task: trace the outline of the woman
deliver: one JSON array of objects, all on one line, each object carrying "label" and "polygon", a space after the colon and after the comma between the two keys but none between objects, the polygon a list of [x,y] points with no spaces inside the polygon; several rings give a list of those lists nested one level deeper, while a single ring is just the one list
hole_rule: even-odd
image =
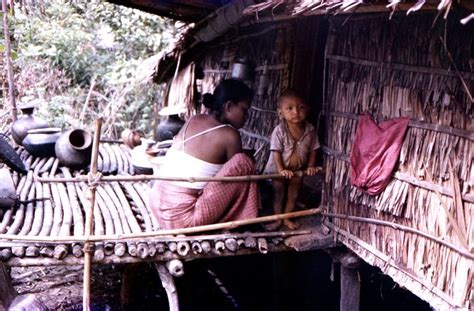
[{"label": "woman", "polygon": [[[211,110],[209,114],[194,116],[187,122],[176,136],[160,170],[160,175],[182,177],[206,177],[239,176],[253,174],[255,169],[253,161],[243,153],[240,135],[237,129],[241,128],[246,120],[253,93],[244,83],[236,80],[224,80],[217,87],[214,92]],[[186,182],[158,181],[154,185],[150,194],[150,204],[162,229],[182,228],[256,217],[260,202],[256,182],[234,182],[230,183],[214,182]]]}]

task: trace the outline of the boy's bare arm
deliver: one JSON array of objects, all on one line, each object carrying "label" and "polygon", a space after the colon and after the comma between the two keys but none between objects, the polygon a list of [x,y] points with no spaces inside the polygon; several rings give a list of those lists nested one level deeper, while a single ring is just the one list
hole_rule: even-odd
[{"label": "boy's bare arm", "polygon": [[277,151],[272,151],[276,168],[277,172],[286,177],[286,178],[290,178],[294,175],[293,171],[286,169],[285,165],[284,167],[283,158],[281,152]]},{"label": "boy's bare arm", "polygon": [[306,173],[308,176],[312,176],[316,174],[318,172],[318,168],[316,166],[316,150],[312,150],[310,153],[309,157],[308,162]]}]

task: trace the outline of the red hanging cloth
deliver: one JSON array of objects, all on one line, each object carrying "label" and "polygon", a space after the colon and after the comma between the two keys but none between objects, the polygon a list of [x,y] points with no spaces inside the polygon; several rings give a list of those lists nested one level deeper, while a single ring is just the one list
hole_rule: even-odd
[{"label": "red hanging cloth", "polygon": [[366,113],[359,118],[358,124],[350,155],[350,172],[351,184],[365,191],[369,194],[374,195],[381,193],[387,185],[390,180],[392,172],[397,162],[409,121],[408,117],[397,118],[385,121],[377,125],[369,114]]}]

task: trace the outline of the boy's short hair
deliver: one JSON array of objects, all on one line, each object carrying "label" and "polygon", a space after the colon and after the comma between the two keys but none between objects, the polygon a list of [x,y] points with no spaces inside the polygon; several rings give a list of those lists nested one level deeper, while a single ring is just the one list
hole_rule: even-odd
[{"label": "boy's short hair", "polygon": [[291,97],[300,99],[306,106],[307,104],[302,95],[295,90],[290,88],[285,90],[280,94],[280,95],[277,101],[277,106],[279,109],[284,98],[291,98]]}]

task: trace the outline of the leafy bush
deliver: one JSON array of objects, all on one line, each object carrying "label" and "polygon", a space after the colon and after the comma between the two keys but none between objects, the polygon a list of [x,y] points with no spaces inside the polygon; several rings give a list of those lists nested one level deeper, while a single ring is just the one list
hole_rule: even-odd
[{"label": "leafy bush", "polygon": [[169,45],[178,34],[179,29],[173,21],[132,9],[100,1],[73,0],[69,1],[56,0],[38,1],[16,8],[11,27],[14,40],[14,49],[19,57],[15,60],[18,94],[20,101],[27,101],[34,98],[42,98],[44,103],[39,112],[50,121],[52,126],[68,127],[72,126],[89,128],[96,116],[103,115],[107,118],[105,123],[107,135],[115,136],[125,127],[136,128],[150,134],[152,130],[151,125],[155,119],[153,106],[161,102],[161,87],[150,82],[141,83],[136,77],[142,62]]}]

